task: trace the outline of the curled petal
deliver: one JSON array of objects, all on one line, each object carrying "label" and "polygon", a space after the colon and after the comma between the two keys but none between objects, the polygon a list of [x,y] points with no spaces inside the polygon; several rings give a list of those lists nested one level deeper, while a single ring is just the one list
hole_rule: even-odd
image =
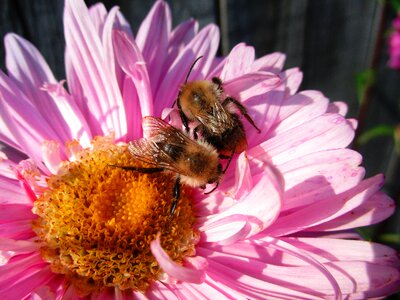
[{"label": "curled petal", "polygon": [[63,160],[61,156],[60,149],[60,144],[54,141],[44,141],[43,145],[42,143],[43,160],[49,170],[52,174],[57,174],[59,167]]},{"label": "curled petal", "polygon": [[244,238],[248,235],[251,230],[251,226],[247,220],[247,217],[242,215],[230,215],[226,217],[200,227],[199,230],[203,231],[202,236],[202,241],[207,242],[217,242],[221,245],[227,245],[232,244]]},{"label": "curled petal", "polygon": [[[253,235],[261,231],[271,225],[275,221],[279,214],[281,206],[281,202],[283,197],[283,189],[284,185],[282,177],[278,170],[267,162],[260,162],[259,168],[263,168],[264,172],[254,176],[254,185],[250,193],[249,193],[226,210],[212,217],[203,223],[206,225],[229,216],[236,215],[246,216],[249,224],[251,225],[251,230],[247,236]],[[231,229],[237,234],[238,228],[236,227]]]},{"label": "curled petal", "polygon": [[158,263],[165,273],[169,275],[178,280],[183,281],[194,283],[200,283],[204,282],[205,278],[205,269],[199,269],[199,270],[182,266],[172,261],[168,254],[162,249],[160,242],[160,233],[156,239],[151,242],[150,246],[152,253],[156,259]]},{"label": "curled petal", "polygon": [[239,199],[250,192],[252,187],[253,187],[253,180],[251,174],[249,163],[247,157],[244,152],[239,155],[239,156],[237,160],[235,176],[235,184],[233,190],[233,194],[234,198]]}]

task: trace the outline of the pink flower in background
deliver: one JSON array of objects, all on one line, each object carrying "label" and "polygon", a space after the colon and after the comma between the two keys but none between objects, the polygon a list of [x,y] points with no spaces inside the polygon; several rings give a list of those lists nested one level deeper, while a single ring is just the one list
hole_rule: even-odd
[{"label": "pink flower in background", "polygon": [[[345,298],[362,299],[386,296],[400,290],[399,260],[395,251],[385,246],[361,240],[351,229],[380,222],[394,212],[394,202],[380,190],[384,180],[382,174],[365,179],[360,154],[347,148],[354,136],[356,121],[345,117],[347,106],[342,102],[331,103],[318,91],[298,91],[303,76],[297,68],[282,71],[285,55],[275,53],[256,59],[254,49],[244,44],[236,45],[227,57],[216,57],[219,38],[218,28],[211,24],[200,30],[196,21],[190,20],[172,29],[170,9],[164,1],[157,1],[134,37],[128,24],[116,7],[107,13],[102,3],[87,9],[82,0],[66,0],[64,18],[66,45],[66,81],[57,82],[43,58],[31,43],[11,33],[5,37],[7,75],[0,72],[0,139],[4,144],[0,169],[0,295],[5,299],[21,299],[27,297],[46,299],[74,299],[90,295],[94,299],[298,299]],[[244,120],[249,149],[234,158],[218,189],[208,196],[195,189],[184,188],[176,213],[170,221],[171,179],[162,174],[142,175],[109,166],[133,161],[123,148],[128,141],[143,137],[141,118],[148,115],[161,116],[172,104],[191,64],[199,56],[204,56],[193,69],[189,80],[219,77],[223,80],[225,91],[242,102],[261,131],[260,135]]]},{"label": "pink flower in background", "polygon": [[390,68],[396,69],[400,69],[400,16],[397,16],[393,23],[392,22],[393,31],[390,35],[388,40],[389,52],[389,60],[388,64]]}]

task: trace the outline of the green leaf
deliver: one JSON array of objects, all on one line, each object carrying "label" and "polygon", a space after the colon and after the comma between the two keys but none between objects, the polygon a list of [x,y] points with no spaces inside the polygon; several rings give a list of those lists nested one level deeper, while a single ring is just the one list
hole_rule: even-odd
[{"label": "green leaf", "polygon": [[376,72],[372,69],[367,69],[367,70],[360,72],[356,74],[356,81],[357,97],[360,105],[362,104],[365,98],[365,94],[368,88],[375,84]]},{"label": "green leaf", "polygon": [[393,136],[395,128],[394,126],[389,125],[385,124],[381,124],[374,127],[366,131],[359,136],[357,141],[359,145],[363,145],[367,143],[371,140],[378,137],[387,136]]},{"label": "green leaf", "polygon": [[374,233],[374,228],[371,226],[367,227],[356,228],[356,232],[365,240],[369,241],[373,241],[372,240]]},{"label": "green leaf", "polygon": [[389,2],[393,9],[397,12],[399,12],[400,10],[400,0],[390,0]]},{"label": "green leaf", "polygon": [[386,234],[381,234],[379,237],[379,241],[383,242],[384,243],[389,243],[396,244],[400,243],[400,234],[394,233],[384,233]]}]

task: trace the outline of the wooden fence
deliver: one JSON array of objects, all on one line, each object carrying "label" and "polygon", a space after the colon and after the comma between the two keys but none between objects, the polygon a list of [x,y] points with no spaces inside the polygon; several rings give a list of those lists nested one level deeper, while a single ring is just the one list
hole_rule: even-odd
[{"label": "wooden fence", "polygon": [[[287,53],[286,67],[300,66],[304,73],[303,89],[320,89],[330,100],[341,100],[349,103],[349,117],[360,117],[361,130],[364,131],[378,124],[397,124],[400,120],[400,72],[389,69],[386,64],[388,58],[385,43],[386,33],[395,14],[382,1],[372,0],[189,0],[170,0],[174,25],[190,17],[198,19],[201,26],[213,22],[220,25],[222,32],[220,54],[226,54],[236,43],[243,42],[255,46],[256,54],[260,56],[275,51]],[[0,0],[0,36],[2,37],[8,32],[16,32],[34,43],[44,56],[59,79],[64,78],[64,46],[62,21],[63,7],[63,0]],[[393,140],[389,137],[380,137],[356,149],[364,155],[364,163],[369,175],[381,172],[386,173],[388,193],[399,200],[400,192],[400,183],[399,160],[393,149]],[[134,0],[105,0],[107,9],[118,4],[135,32],[154,1]],[[377,70],[376,85],[369,90],[366,100],[360,109],[357,97],[355,78],[356,74],[372,67]],[[400,232],[400,223],[393,218],[387,230]],[[0,67],[4,70],[4,46],[0,45]],[[87,5],[91,5],[98,1],[86,0]]]}]

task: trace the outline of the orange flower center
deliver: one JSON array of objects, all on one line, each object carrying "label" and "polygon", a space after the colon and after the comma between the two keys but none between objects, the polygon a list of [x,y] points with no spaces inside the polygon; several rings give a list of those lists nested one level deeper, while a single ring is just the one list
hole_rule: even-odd
[{"label": "orange flower center", "polygon": [[33,228],[44,244],[41,250],[42,257],[51,264],[52,270],[56,273],[64,274],[79,294],[83,296],[107,287],[117,287],[121,290],[131,289],[138,291],[145,291],[151,282],[160,278],[162,272],[150,250],[150,242],[156,238],[157,233],[161,231],[161,245],[174,261],[181,263],[184,257],[194,255],[199,233],[193,229],[195,219],[191,204],[190,189],[182,188],[181,195],[174,216],[170,218],[170,211],[174,178],[170,175],[163,172],[152,174],[145,174],[111,166],[144,166],[132,158],[125,146],[118,146],[103,138],[98,138],[93,141],[93,148],[81,150],[75,162],[66,162],[60,169],[57,175],[52,175],[47,182],[48,188],[35,203],[34,211],[39,217],[34,221]]}]

